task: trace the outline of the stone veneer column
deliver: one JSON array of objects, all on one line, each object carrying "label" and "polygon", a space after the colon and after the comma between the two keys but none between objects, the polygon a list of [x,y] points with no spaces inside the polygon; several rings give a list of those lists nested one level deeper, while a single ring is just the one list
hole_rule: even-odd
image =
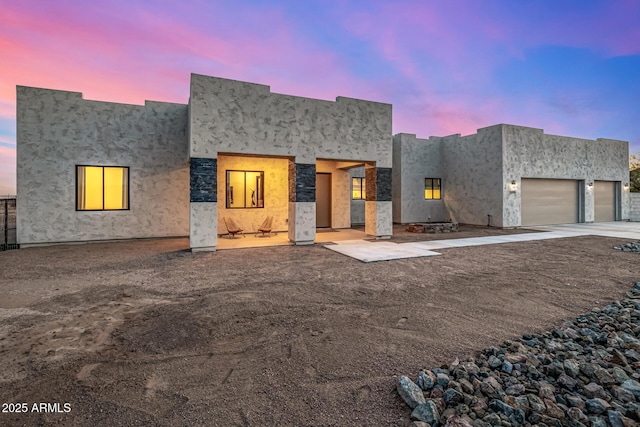
[{"label": "stone veneer column", "polygon": [[296,163],[290,160],[289,165],[289,211],[288,216],[289,220],[288,233],[289,240],[297,245],[304,245],[313,244],[315,240],[316,226],[316,164]]},{"label": "stone veneer column", "polygon": [[217,159],[205,158],[190,158],[190,221],[189,225],[190,239],[190,247],[192,251],[214,251],[217,244],[217,218],[218,214],[217,203]]},{"label": "stone veneer column", "polygon": [[390,238],[393,233],[392,210],[392,168],[377,167],[366,165],[365,169],[366,185],[365,220],[365,232],[370,235],[374,236],[378,239],[385,239]]}]

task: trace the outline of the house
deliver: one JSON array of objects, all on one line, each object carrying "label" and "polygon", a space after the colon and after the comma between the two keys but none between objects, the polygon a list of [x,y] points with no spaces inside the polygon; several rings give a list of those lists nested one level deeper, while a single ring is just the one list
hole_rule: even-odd
[{"label": "house", "polygon": [[266,216],[275,216],[274,229],[286,230],[290,241],[299,245],[314,243],[317,227],[347,228],[351,226],[352,168],[362,172],[360,194],[366,233],[377,238],[388,238],[392,233],[391,180],[391,105],[341,97],[334,102],[272,93],[268,86],[192,74],[188,105],[147,101],[144,106],[85,100],[82,93],[17,86],[17,240],[22,247],[41,244],[157,237],[189,236],[192,250],[215,250],[219,234],[226,233],[223,218],[228,215],[249,229],[256,229]]},{"label": "house", "polygon": [[395,134],[393,141],[393,221],[399,223],[457,221],[461,223],[509,227],[570,223],[629,220],[630,210],[628,157],[629,153],[628,142],[608,139],[590,140],[545,134],[541,129],[501,124],[480,129],[474,134],[466,136],[455,135],[422,139],[410,134]]},{"label": "house", "polygon": [[589,140],[544,134],[543,130],[509,125],[498,125],[480,129],[475,135],[420,138],[406,133],[392,136],[390,104],[338,97],[335,102],[271,93],[269,86],[192,74],[188,104],[146,101],[144,106],[86,100],[81,93],[17,86],[17,241],[22,247],[44,244],[143,238],[189,236],[191,250],[216,250],[218,236],[226,232],[224,217],[231,217],[247,230],[256,230],[267,216],[275,217],[274,230],[287,231],[289,240],[298,245],[313,244],[319,227],[345,228],[364,223],[367,235],[383,239],[392,235],[393,223],[449,221],[503,227],[630,219],[628,142],[605,139]]}]

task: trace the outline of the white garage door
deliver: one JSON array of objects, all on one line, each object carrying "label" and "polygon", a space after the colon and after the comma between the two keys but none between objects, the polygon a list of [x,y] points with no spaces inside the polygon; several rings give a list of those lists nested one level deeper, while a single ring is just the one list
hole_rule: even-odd
[{"label": "white garage door", "polygon": [[523,226],[530,225],[546,225],[555,224],[574,223],[578,222],[578,181],[572,180],[538,179],[522,179],[521,184],[521,223]]},{"label": "white garage door", "polygon": [[595,181],[594,185],[595,187],[595,221],[600,222],[615,221],[615,182],[611,181]]}]

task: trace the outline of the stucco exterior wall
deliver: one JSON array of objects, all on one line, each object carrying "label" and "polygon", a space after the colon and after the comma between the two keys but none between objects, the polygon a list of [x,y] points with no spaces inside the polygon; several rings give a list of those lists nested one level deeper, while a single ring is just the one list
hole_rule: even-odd
[{"label": "stucco exterior wall", "polygon": [[491,214],[491,226],[502,227],[502,164],[501,139],[499,130],[494,127],[486,127],[478,130],[477,134],[465,136],[453,135],[442,138],[442,161],[444,165],[443,197],[452,219],[461,223],[481,225],[487,225]]},{"label": "stucco exterior wall", "polygon": [[[296,164],[296,171],[309,165],[315,166],[318,159],[325,160],[364,163],[380,168],[392,168],[391,140],[391,105],[342,97],[338,97],[335,102],[271,93],[269,86],[193,74],[191,78],[189,112],[189,154],[191,158],[212,159],[227,154],[290,158]],[[301,199],[296,196],[288,202],[303,203],[289,206],[288,227],[290,239],[298,244],[313,242],[315,234],[315,183],[298,182],[296,174],[296,189],[310,193]],[[334,199],[344,193],[344,197],[334,201],[332,227],[346,227],[350,226],[350,201],[348,172],[344,169],[335,173]],[[388,218],[385,217],[387,210],[376,214],[375,235],[379,236],[385,222],[392,223],[391,212],[388,208]],[[310,209],[305,203],[314,203],[314,209]]]},{"label": "stucco exterior wall", "polygon": [[[351,225],[360,225],[365,224],[365,200],[353,200],[350,192],[349,197],[351,199],[350,204],[350,213]],[[350,175],[349,179],[350,179],[349,189],[352,190],[351,179],[355,177],[365,178],[365,172],[364,167],[358,167],[356,168],[350,169],[349,173]]]},{"label": "stucco exterior wall", "polygon": [[[61,242],[176,236],[189,235],[189,167],[186,152],[187,105],[146,101],[144,106],[112,103],[84,100],[81,93],[17,86],[17,239],[21,245]],[[130,175],[130,211],[76,211],[76,165],[115,166],[128,166]]]},{"label": "stucco exterior wall", "polygon": [[630,221],[640,222],[640,193],[629,193],[630,205],[630,213],[629,217]]},{"label": "stucco exterior wall", "polygon": [[342,97],[338,97],[335,102],[271,93],[269,86],[193,74],[191,78],[190,157],[215,158],[218,153],[231,153],[282,156],[293,156],[296,163],[315,163],[317,158],[328,159],[374,161],[378,167],[391,167],[391,105]]},{"label": "stucco exterior wall", "polygon": [[444,199],[436,200],[425,200],[425,178],[440,178],[442,183],[443,197],[446,193],[449,183],[444,181],[445,167],[442,162],[442,145],[441,138],[434,137],[427,139],[420,139],[412,134],[396,134],[393,140],[393,149],[394,159],[392,175],[393,201],[393,218],[394,222],[403,224],[415,222],[437,222],[448,221],[451,217],[445,205]]},{"label": "stucco exterior wall", "polygon": [[[503,186],[504,210],[503,227],[519,226],[521,217],[521,178],[541,178],[583,180],[587,182],[600,181],[617,181],[623,184],[629,181],[628,164],[628,142],[608,139],[593,140],[545,134],[541,129],[510,125],[497,125],[492,128],[501,129],[503,145]],[[584,201],[584,222],[594,222],[594,192],[588,190],[583,193]],[[629,191],[621,191],[621,220],[629,220]],[[518,186],[518,191],[510,193],[507,184],[514,179]]]},{"label": "stucco exterior wall", "polygon": [[[226,234],[227,230],[223,220],[225,216],[233,218],[237,225],[244,229],[245,233],[256,232],[267,216],[274,216],[273,231],[286,231],[288,227],[289,194],[288,181],[288,159],[247,157],[219,155],[217,166],[218,234]],[[242,208],[226,209],[226,170],[264,171],[264,208]]]}]

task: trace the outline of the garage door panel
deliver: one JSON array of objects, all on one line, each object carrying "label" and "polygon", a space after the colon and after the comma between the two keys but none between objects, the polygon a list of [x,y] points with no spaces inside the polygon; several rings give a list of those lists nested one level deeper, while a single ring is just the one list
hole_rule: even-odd
[{"label": "garage door panel", "polygon": [[578,181],[572,180],[537,179],[522,179],[521,184],[522,189],[521,196],[521,223],[523,226],[530,225],[542,225],[572,223],[578,222]]},{"label": "garage door panel", "polygon": [[595,201],[595,216],[594,220],[597,222],[615,221],[615,182],[611,181],[595,181],[594,185]]}]

